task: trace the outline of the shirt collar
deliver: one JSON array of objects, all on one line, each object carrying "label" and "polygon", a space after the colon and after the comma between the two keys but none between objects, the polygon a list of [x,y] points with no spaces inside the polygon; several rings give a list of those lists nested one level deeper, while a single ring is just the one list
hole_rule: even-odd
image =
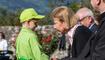
[{"label": "shirt collar", "polygon": [[22,26],[22,30],[27,31],[32,33],[36,33],[30,29],[23,27]]},{"label": "shirt collar", "polygon": [[0,41],[3,41],[5,39],[1,39]]},{"label": "shirt collar", "polygon": [[92,28],[95,23],[94,23],[90,25],[89,28],[90,30]]},{"label": "shirt collar", "polygon": [[99,14],[103,14],[105,11],[104,9],[104,11]]}]

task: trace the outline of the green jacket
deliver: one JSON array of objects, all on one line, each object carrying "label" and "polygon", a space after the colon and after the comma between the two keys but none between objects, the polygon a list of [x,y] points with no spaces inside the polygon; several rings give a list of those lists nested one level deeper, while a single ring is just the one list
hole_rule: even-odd
[{"label": "green jacket", "polygon": [[38,42],[38,40],[37,36],[34,31],[31,30],[23,27],[22,28],[17,38],[16,43],[16,55],[18,60],[20,59],[21,60],[20,58],[25,58],[23,60],[27,59],[26,60],[28,59],[29,60],[49,60],[49,57],[45,54],[44,54],[41,46]]}]

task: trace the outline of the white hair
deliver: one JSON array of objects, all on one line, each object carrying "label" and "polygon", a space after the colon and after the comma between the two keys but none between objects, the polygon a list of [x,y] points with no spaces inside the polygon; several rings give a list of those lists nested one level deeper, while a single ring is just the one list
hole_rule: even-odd
[{"label": "white hair", "polygon": [[91,16],[94,20],[94,16],[93,13],[90,9],[86,8],[82,8],[77,11],[81,10],[81,13],[78,14],[79,18],[80,16],[84,17]]}]

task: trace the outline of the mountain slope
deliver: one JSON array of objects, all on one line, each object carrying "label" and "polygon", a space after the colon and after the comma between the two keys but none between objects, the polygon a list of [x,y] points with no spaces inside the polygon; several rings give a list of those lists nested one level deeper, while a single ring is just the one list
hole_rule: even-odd
[{"label": "mountain slope", "polygon": [[50,9],[48,6],[48,0],[0,0],[0,8],[4,8],[15,11],[18,9],[32,8],[34,8],[39,14],[43,14],[47,13]]}]

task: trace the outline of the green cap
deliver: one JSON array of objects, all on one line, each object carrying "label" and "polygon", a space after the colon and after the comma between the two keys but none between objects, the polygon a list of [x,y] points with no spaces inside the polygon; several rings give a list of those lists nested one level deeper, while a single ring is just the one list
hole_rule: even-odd
[{"label": "green cap", "polygon": [[36,11],[32,8],[28,8],[30,9],[26,9],[21,13],[20,18],[20,22],[22,23],[28,20],[35,18],[36,19],[40,19],[46,17],[42,15],[38,15]]}]

